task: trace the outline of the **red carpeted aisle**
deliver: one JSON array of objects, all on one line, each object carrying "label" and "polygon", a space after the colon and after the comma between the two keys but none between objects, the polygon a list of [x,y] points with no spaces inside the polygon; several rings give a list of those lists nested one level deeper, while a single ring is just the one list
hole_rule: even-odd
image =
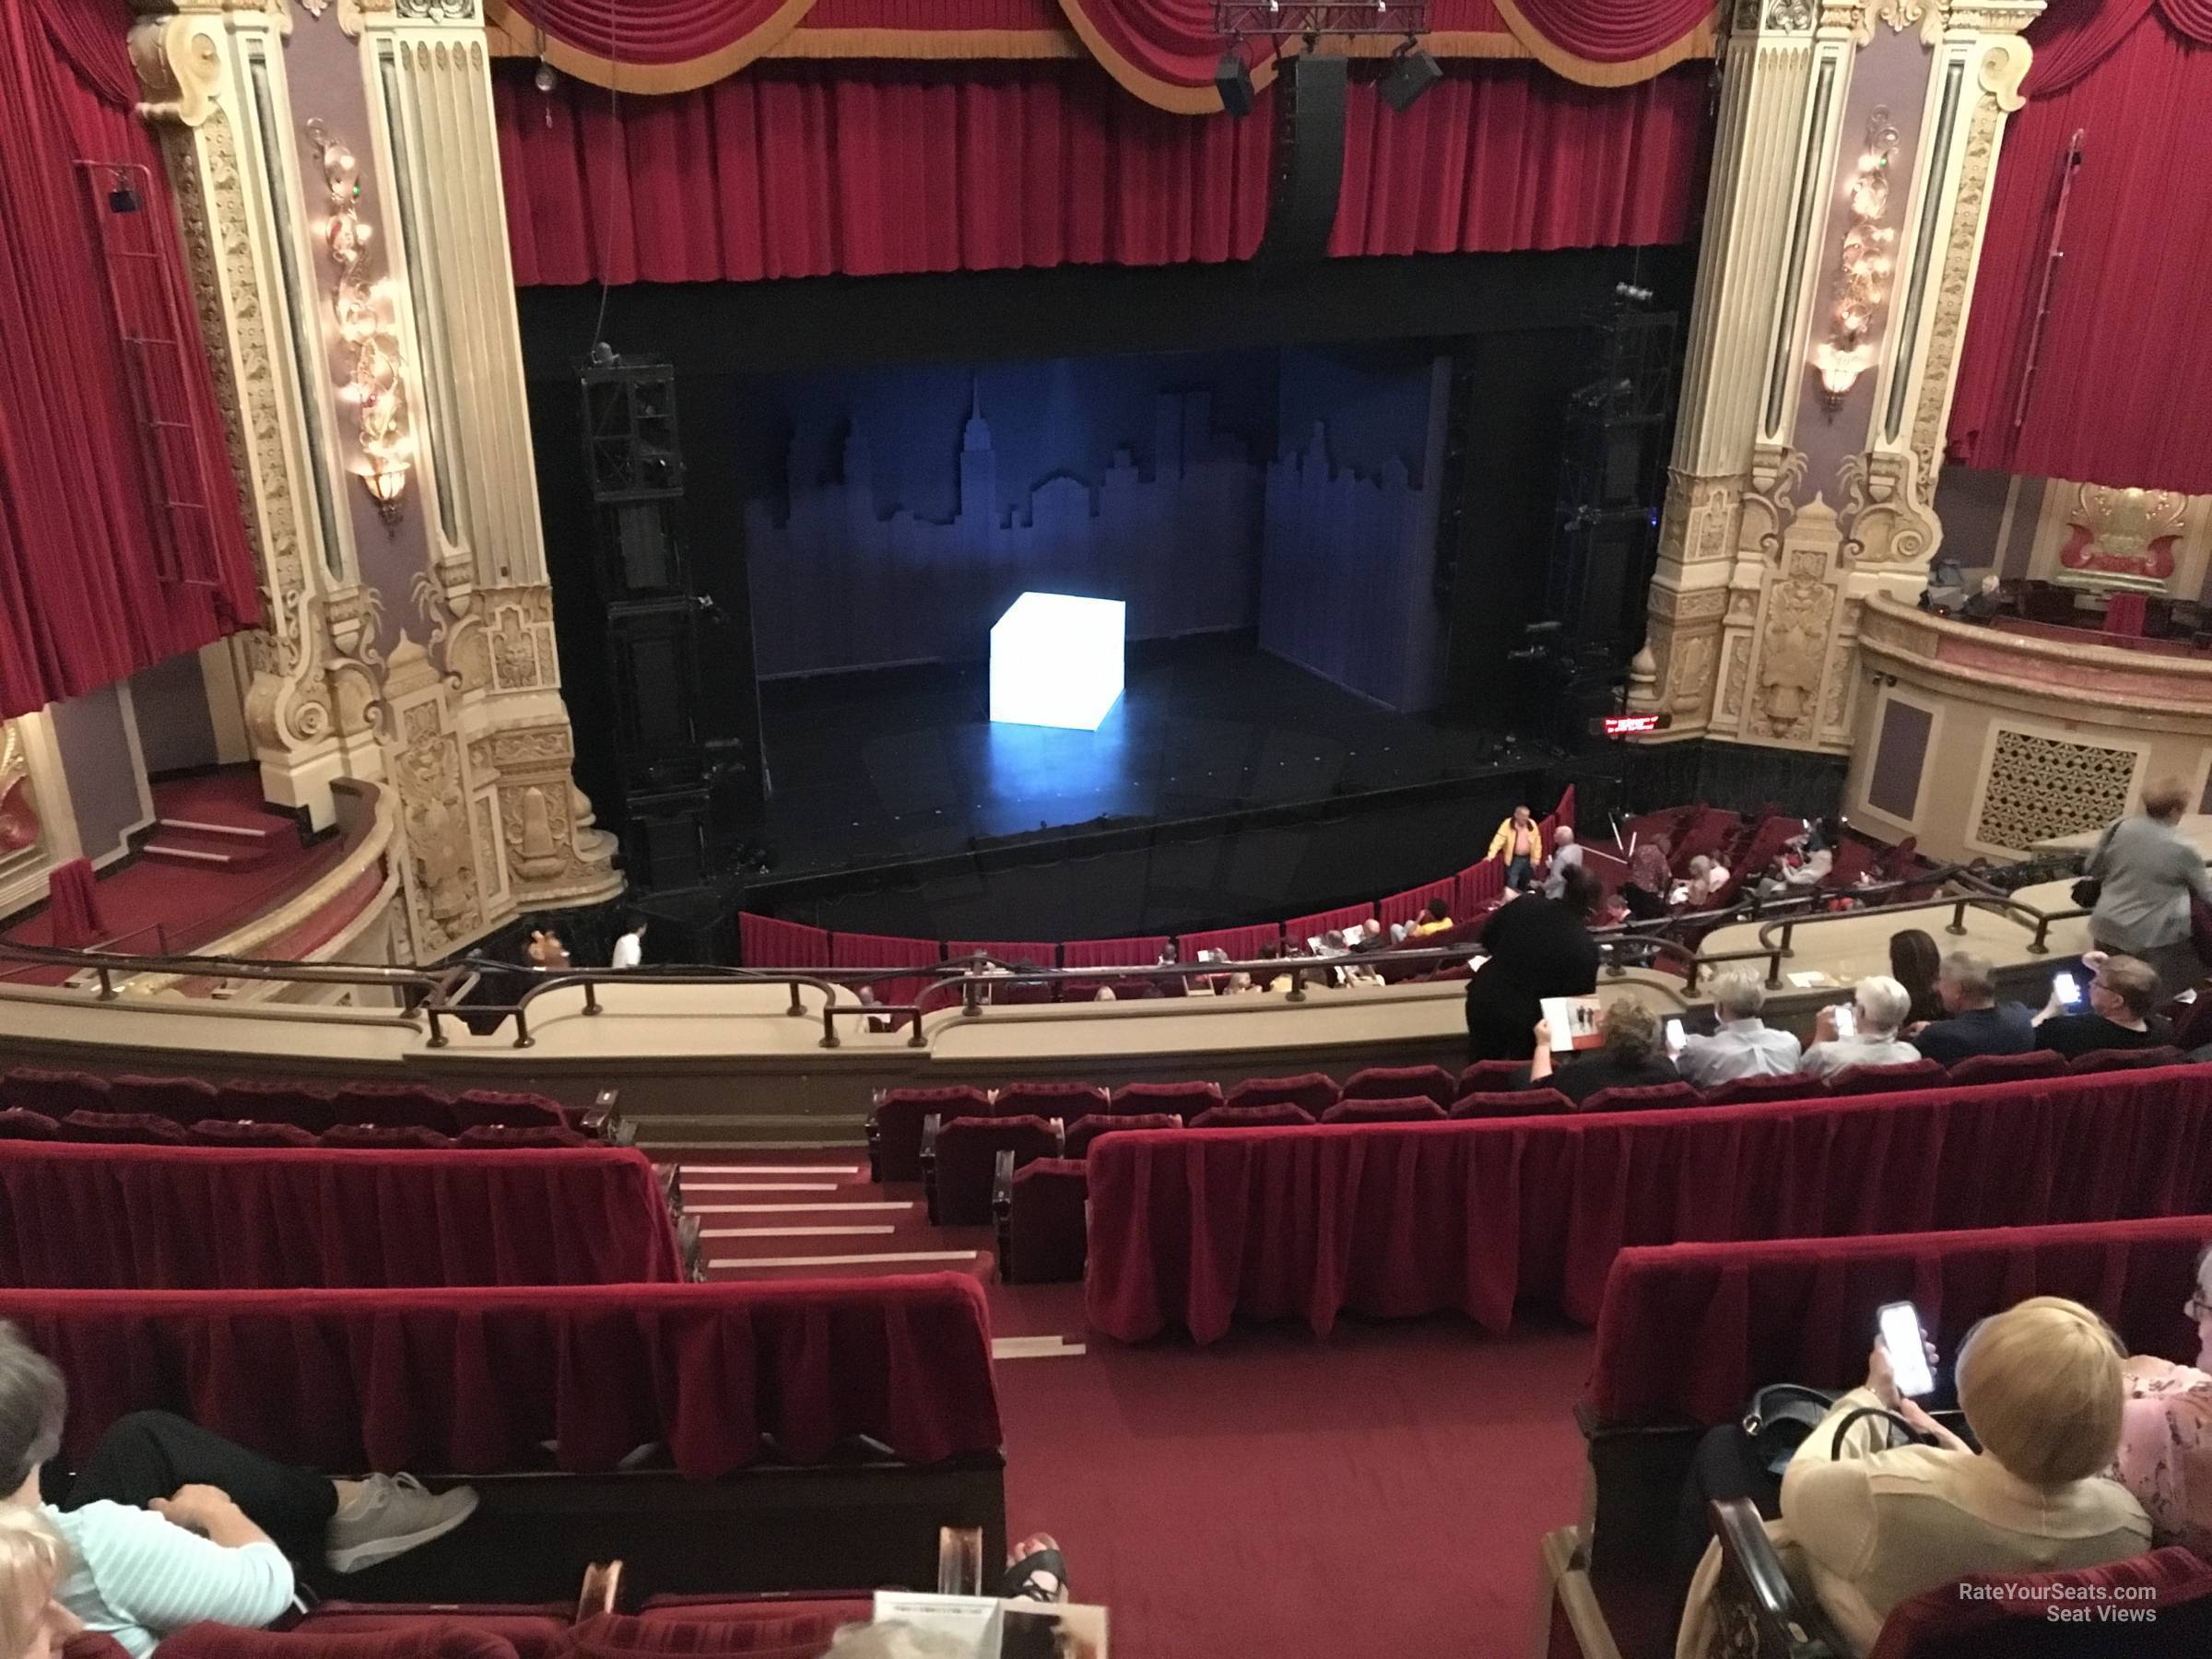
[{"label": "red carpeted aisle", "polygon": [[[1385,1325],[1341,1324],[1325,1345],[1289,1328],[1242,1334],[1203,1354],[1178,1345],[1132,1350],[1099,1338],[1079,1357],[1002,1359],[996,1368],[1007,1432],[1009,1535],[1048,1529],[1065,1546],[1077,1597],[1112,1606],[1114,1652],[1141,1659],[1218,1659],[1235,1654],[1325,1654],[1336,1659],[1456,1659],[1527,1652],[1535,1616],[1538,1538],[1579,1513],[1584,1456],[1571,1412],[1591,1360],[1588,1333],[1555,1329],[1487,1341],[1460,1320]],[[996,1323],[1000,1335],[1037,1326],[1044,1300],[1033,1295]]]}]

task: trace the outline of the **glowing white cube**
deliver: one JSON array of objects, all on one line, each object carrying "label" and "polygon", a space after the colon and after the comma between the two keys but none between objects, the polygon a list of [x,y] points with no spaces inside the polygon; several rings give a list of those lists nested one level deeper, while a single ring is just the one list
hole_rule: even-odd
[{"label": "glowing white cube", "polygon": [[995,723],[1096,731],[1124,689],[1125,603],[1030,591],[1021,594],[991,629],[990,720]]}]

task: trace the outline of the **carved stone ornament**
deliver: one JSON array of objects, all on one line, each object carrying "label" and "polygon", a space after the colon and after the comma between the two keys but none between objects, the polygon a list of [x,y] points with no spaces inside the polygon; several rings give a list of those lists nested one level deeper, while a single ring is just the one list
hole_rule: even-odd
[{"label": "carved stone ornament", "polygon": [[1841,540],[1834,512],[1818,494],[1795,513],[1777,571],[1770,581],[1759,640],[1750,726],[1754,733],[1793,742],[1813,738],[1834,626],[1839,590],[1829,578],[1832,558]]},{"label": "carved stone ornament", "polygon": [[1765,9],[1764,27],[1771,31],[1809,31],[1814,26],[1817,9],[1814,0],[1768,0]]},{"label": "carved stone ornament", "polygon": [[35,799],[28,751],[18,724],[11,721],[0,724],[0,869],[35,859],[44,841],[42,820]]},{"label": "carved stone ornament", "polygon": [[1755,445],[1749,481],[1742,498],[1742,514],[1736,545],[1740,554],[1753,554],[1771,559],[1779,551],[1783,535],[1796,512],[1794,498],[1807,473],[1806,454],[1786,444],[1761,443]]},{"label": "carved stone ornament", "polygon": [[1846,456],[1839,473],[1844,501],[1839,517],[1845,530],[1845,556],[1863,566],[1909,565],[1926,562],[1940,537],[1940,527],[1933,515],[1919,505],[1913,456],[1908,452],[1873,451]]},{"label": "carved stone ornament", "polygon": [[1714,632],[1701,632],[1681,640],[1674,653],[1669,690],[1669,704],[1677,713],[1692,714],[1701,712],[1707,704],[1712,687],[1719,641]]},{"label": "carved stone ornament", "polygon": [[477,0],[396,0],[396,15],[403,20],[440,23],[463,23],[475,21],[477,18]]},{"label": "carved stone ornament", "polygon": [[394,710],[395,727],[385,760],[397,794],[406,838],[406,870],[418,958],[426,960],[480,930],[482,918],[461,741],[450,727],[444,682],[423,648],[404,631],[389,660],[384,688]]},{"label": "carved stone ornament", "polygon": [[2170,491],[2081,485],[2074,488],[2065,511],[2070,535],[2057,557],[2065,571],[2122,579],[2112,585],[2164,587],[2175,570],[2175,547],[2185,529],[2188,498]]},{"label": "carved stone ornament", "polygon": [[1877,24],[1886,24],[1894,34],[1917,27],[1924,40],[1932,47],[1941,42],[1946,24],[1946,0],[1873,0],[1863,7],[1863,13],[1854,29],[1854,37],[1862,46],[1872,40]]}]

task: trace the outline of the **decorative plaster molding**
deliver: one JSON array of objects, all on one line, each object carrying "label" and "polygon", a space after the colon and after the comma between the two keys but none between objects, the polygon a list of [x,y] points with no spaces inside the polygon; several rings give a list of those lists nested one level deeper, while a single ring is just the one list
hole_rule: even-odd
[{"label": "decorative plaster molding", "polygon": [[1941,531],[1933,514],[1918,505],[1927,493],[1916,487],[1914,458],[1910,452],[1873,451],[1846,456],[1839,474],[1844,501],[1839,516],[1846,529],[1845,554],[1853,562],[1864,566],[1925,564],[1939,538]]}]

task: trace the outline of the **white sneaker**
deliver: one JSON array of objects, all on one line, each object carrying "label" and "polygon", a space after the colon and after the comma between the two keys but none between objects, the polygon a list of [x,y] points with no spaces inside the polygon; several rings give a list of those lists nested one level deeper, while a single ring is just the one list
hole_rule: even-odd
[{"label": "white sneaker", "polygon": [[347,1574],[376,1565],[441,1536],[462,1524],[476,1510],[479,1497],[473,1487],[461,1486],[438,1494],[429,1493],[414,1476],[370,1475],[360,1484],[360,1489],[341,1504],[326,1529],[326,1560],[332,1571]]}]

